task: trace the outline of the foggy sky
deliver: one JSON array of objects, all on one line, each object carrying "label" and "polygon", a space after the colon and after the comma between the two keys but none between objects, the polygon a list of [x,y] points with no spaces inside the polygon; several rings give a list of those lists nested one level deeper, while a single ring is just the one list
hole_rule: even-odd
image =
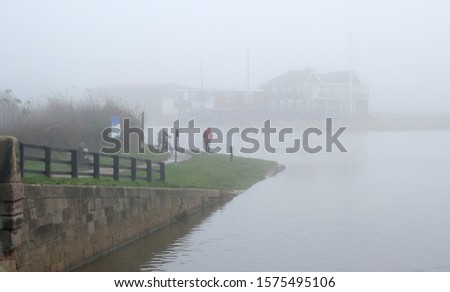
[{"label": "foggy sky", "polygon": [[450,88],[449,84],[450,52],[450,2],[433,0],[429,1],[303,0],[224,0],[114,1],[108,0],[42,1],[0,0],[0,90],[11,89],[21,98],[40,97],[55,92],[81,91],[86,88],[118,83],[153,82],[171,82],[200,88],[200,60],[203,59],[204,87],[245,88],[247,84],[246,73],[247,48],[250,53],[251,87],[255,88],[281,73],[310,66],[320,72],[348,70],[348,32],[352,35],[353,66],[363,81],[371,86],[370,111],[413,113],[450,113]]}]

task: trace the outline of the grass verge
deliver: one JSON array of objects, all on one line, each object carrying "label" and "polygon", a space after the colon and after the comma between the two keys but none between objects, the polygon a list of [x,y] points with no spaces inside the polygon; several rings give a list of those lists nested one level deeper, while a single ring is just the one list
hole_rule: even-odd
[{"label": "grass verge", "polygon": [[[177,164],[169,164],[166,168],[166,182],[155,181],[151,183],[144,181],[132,181],[128,179],[123,179],[116,181],[109,178],[102,178],[98,179],[88,178],[80,178],[76,179],[66,178],[50,178],[39,175],[32,175],[26,176],[21,180],[27,184],[57,184],[80,185],[112,186],[159,187],[190,188],[215,189],[227,190],[246,189],[258,181],[263,180],[268,172],[275,170],[278,166],[276,162],[272,161],[263,160],[239,157],[234,157],[233,162],[230,162],[229,156],[220,154],[203,154],[195,154],[191,159]],[[129,176],[125,172],[122,176]]]}]

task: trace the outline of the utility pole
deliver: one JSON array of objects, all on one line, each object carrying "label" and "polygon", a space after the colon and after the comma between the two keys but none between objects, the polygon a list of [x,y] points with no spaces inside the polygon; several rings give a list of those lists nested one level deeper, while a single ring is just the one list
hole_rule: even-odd
[{"label": "utility pole", "polygon": [[354,110],[353,101],[353,90],[352,86],[353,68],[353,43],[352,34],[350,31],[347,35],[347,62],[349,78],[349,91],[350,109],[350,113],[353,117]]},{"label": "utility pole", "polygon": [[204,86],[203,81],[203,59],[200,59],[200,74],[201,84],[200,88],[203,89],[203,84]]},{"label": "utility pole", "polygon": [[249,49],[247,49],[247,89],[250,89],[250,56]]},{"label": "utility pole", "polygon": [[[144,131],[145,131],[145,112],[144,110],[141,114],[141,118],[140,122],[141,130]],[[139,153],[143,153],[145,152],[144,143],[145,143],[144,141],[140,141],[139,144],[140,150],[139,148]]]}]

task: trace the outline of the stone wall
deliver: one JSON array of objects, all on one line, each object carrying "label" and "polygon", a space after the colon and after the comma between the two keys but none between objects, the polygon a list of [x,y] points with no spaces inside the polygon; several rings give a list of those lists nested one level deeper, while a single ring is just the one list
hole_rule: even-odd
[{"label": "stone wall", "polygon": [[14,265],[11,259],[14,250],[20,243],[20,229],[23,223],[23,208],[22,201],[24,192],[23,185],[20,181],[19,158],[19,150],[18,141],[14,137],[0,136],[0,248],[0,270],[12,270]]},{"label": "stone wall", "polygon": [[[194,212],[204,207],[231,200],[236,194],[214,190],[149,188],[52,185],[23,185],[17,177],[18,169],[14,169],[16,164],[12,163],[9,168],[2,167],[8,174],[9,179],[0,181],[0,234],[1,238],[0,253],[0,268],[9,271],[65,271],[71,269],[163,226],[189,213]],[[16,154],[14,146],[2,153]],[[12,145],[18,142],[10,137],[6,140]]]}]

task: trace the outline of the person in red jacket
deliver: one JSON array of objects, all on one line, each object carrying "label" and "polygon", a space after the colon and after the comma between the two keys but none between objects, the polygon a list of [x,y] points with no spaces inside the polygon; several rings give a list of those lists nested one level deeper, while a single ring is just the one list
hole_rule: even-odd
[{"label": "person in red jacket", "polygon": [[204,148],[206,152],[210,152],[210,147],[209,145],[213,137],[213,133],[211,128],[207,128],[203,133],[203,136]]}]

